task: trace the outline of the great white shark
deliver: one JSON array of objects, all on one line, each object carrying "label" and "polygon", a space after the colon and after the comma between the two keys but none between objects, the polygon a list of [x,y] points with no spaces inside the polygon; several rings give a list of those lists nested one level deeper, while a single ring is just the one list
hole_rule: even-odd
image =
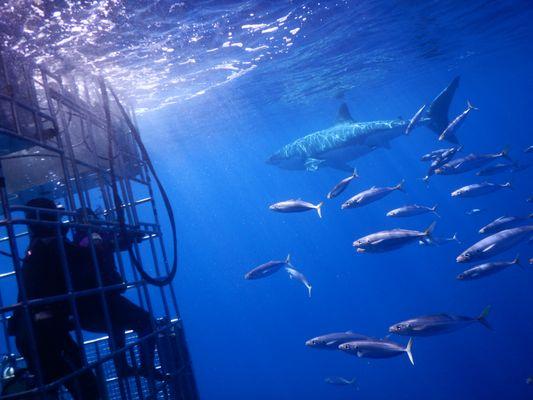
[{"label": "great white shark", "polygon": [[[340,107],[336,124],[329,128],[315,132],[300,138],[286,145],[268,158],[267,163],[287,170],[302,170],[315,171],[322,167],[329,167],[346,171],[353,171],[353,167],[349,166],[348,163],[379,148],[390,148],[390,141],[397,137],[405,135],[409,120],[398,119],[394,120],[382,120],[363,122],[356,122],[351,115],[347,106],[344,102]],[[459,77],[456,77],[432,102],[427,111],[420,119],[418,126],[426,126],[439,135],[444,131],[449,124],[448,110],[459,83]],[[446,140],[454,143],[458,142],[455,135],[446,136]]]}]

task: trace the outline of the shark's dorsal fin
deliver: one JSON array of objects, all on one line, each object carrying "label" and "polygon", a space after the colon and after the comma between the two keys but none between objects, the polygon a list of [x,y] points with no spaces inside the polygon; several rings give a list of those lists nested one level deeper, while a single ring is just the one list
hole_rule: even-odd
[{"label": "shark's dorsal fin", "polygon": [[337,116],[336,123],[339,123],[337,124],[343,123],[354,122],[354,120],[349,111],[347,104],[343,102],[340,107],[338,111]]}]

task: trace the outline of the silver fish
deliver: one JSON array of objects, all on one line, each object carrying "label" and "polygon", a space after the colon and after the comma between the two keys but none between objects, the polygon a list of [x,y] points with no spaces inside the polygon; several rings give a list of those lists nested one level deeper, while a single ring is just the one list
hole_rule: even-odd
[{"label": "silver fish", "polygon": [[432,213],[439,216],[436,211],[437,205],[430,207],[418,205],[409,205],[405,206],[389,211],[385,216],[392,217],[409,217],[428,213]]},{"label": "silver fish", "polygon": [[348,186],[352,180],[359,177],[356,169],[354,169],[352,175],[343,179],[337,184],[333,187],[333,188],[327,195],[327,199],[332,199],[336,197],[342,193]]},{"label": "silver fish", "polygon": [[509,182],[502,184],[496,184],[488,182],[482,182],[484,183],[471,184],[458,189],[452,192],[451,195],[453,197],[475,197],[489,194],[497,191],[503,188],[512,189],[511,183]]},{"label": "silver fish", "polygon": [[324,202],[321,202],[317,205],[298,199],[292,199],[290,200],[284,201],[273,204],[269,206],[270,210],[278,212],[287,213],[303,212],[311,210],[316,210],[320,218],[322,218],[321,208]]},{"label": "silver fish", "polygon": [[461,151],[462,147],[463,146],[459,146],[448,149],[438,157],[432,160],[425,177],[424,176],[423,181],[427,183],[432,175],[434,175],[436,170],[450,161],[454,157],[457,152]]},{"label": "silver fish", "polygon": [[299,281],[304,284],[308,291],[308,295],[310,299],[311,297],[311,293],[312,287],[308,280],[307,279],[302,273],[291,267],[285,267],[285,269],[289,275],[290,279],[295,279]]},{"label": "silver fish", "polygon": [[426,105],[423,105],[414,115],[410,120],[407,127],[405,131],[405,134],[409,134],[413,129],[419,122],[426,107]]},{"label": "silver fish", "polygon": [[400,335],[411,336],[430,336],[448,333],[464,328],[474,323],[480,323],[490,330],[491,328],[486,319],[491,307],[486,307],[478,317],[469,317],[453,315],[444,313],[413,318],[393,325],[389,327],[389,332]]},{"label": "silver fish", "polygon": [[421,161],[431,161],[435,159],[440,158],[442,155],[443,154],[449,150],[451,149],[449,148],[443,148],[445,149],[440,149],[432,151],[431,152],[426,154],[421,157]]},{"label": "silver fish", "polygon": [[431,236],[436,224],[434,221],[424,232],[412,230],[396,229],[378,232],[361,238],[353,242],[353,245],[358,253],[369,252],[383,252],[397,249],[416,241],[423,240],[430,240]]},{"label": "silver fish", "polygon": [[482,213],[486,210],[484,209],[474,208],[465,212],[466,215],[475,215],[481,213]]},{"label": "silver fish", "polygon": [[515,265],[520,265],[520,261],[518,255],[514,260],[510,261],[505,261],[484,263],[464,271],[457,276],[457,280],[470,280],[477,279],[494,274],[498,272],[502,271],[510,266]]},{"label": "silver fish", "polygon": [[339,345],[347,342],[354,341],[360,341],[372,339],[370,337],[349,331],[344,332],[337,332],[319,336],[311,339],[307,340],[305,344],[306,346],[321,349],[333,350],[337,350]]},{"label": "silver fish", "polygon": [[533,153],[533,145],[532,145],[528,147],[523,151],[526,153]]},{"label": "silver fish", "polygon": [[458,116],[447,126],[439,137],[439,141],[444,140],[451,136],[455,136],[455,133],[464,122],[469,113],[473,110],[479,110],[475,107],[467,100],[467,108]]},{"label": "silver fish", "polygon": [[329,384],[339,386],[347,386],[354,385],[356,384],[356,380],[355,378],[349,379],[347,379],[343,377],[326,377],[324,381]]},{"label": "silver fish", "polygon": [[533,225],[529,225],[520,227],[508,229],[498,232],[479,241],[460,254],[456,259],[457,263],[472,262],[490,258],[505,251],[510,249],[529,237],[533,231]]},{"label": "silver fish", "polygon": [[530,167],[530,165],[523,165],[515,163],[499,163],[494,165],[486,167],[482,169],[475,174],[478,176],[490,176],[502,173],[510,173],[519,172],[524,170]]},{"label": "silver fish", "polygon": [[533,214],[526,216],[502,216],[498,218],[481,228],[479,231],[480,234],[486,234],[495,233],[502,230],[514,227],[527,220],[533,218]]},{"label": "silver fish", "polygon": [[397,190],[404,192],[404,181],[402,180],[398,185],[391,187],[383,187],[379,188],[375,186],[371,188],[359,193],[352,197],[342,204],[341,209],[354,208],[360,207],[369,204],[378,200]]},{"label": "silver fish", "polygon": [[273,274],[281,269],[282,267],[291,266],[290,259],[290,255],[288,255],[285,261],[270,261],[255,268],[248,272],[244,276],[246,280],[251,280],[264,278]]},{"label": "silver fish", "polygon": [[414,361],[412,353],[412,345],[413,341],[411,337],[406,347],[404,347],[394,342],[385,339],[361,341],[348,342],[340,345],[338,349],[351,354],[354,354],[361,358],[389,358],[406,353],[410,361],[414,366]]},{"label": "silver fish", "polygon": [[492,154],[476,154],[472,153],[464,157],[452,160],[441,166],[435,170],[435,173],[439,175],[448,175],[464,173],[481,167],[499,158],[509,158],[507,147],[500,152]]}]

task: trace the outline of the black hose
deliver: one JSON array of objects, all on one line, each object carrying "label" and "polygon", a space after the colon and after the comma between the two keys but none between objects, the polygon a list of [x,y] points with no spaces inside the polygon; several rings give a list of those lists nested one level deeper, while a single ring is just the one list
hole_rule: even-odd
[{"label": "black hose", "polygon": [[[137,129],[126,112],[113,89],[109,87],[110,92],[114,98],[140,150],[143,159],[151,173],[157,185],[164,203],[169,219],[172,233],[173,259],[169,273],[166,277],[153,277],[148,274],[137,259],[130,245],[128,249],[130,256],[134,265],[143,279],[149,283],[156,286],[165,286],[171,283],[176,275],[178,262],[177,241],[177,231],[172,206],[165,189],[159,178],[146,148]],[[124,211],[118,194],[118,190],[115,179],[114,170],[111,138],[109,138],[109,144],[110,170],[112,177],[112,189],[114,197],[115,206],[120,225],[125,227],[125,222]]]}]

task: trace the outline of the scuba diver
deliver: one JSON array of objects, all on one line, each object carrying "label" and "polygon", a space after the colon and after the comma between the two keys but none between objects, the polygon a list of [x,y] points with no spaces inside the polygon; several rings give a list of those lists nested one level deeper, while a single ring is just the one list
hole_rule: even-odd
[{"label": "scuba diver", "polygon": [[[26,295],[28,300],[40,299],[67,294],[67,285],[66,274],[70,275],[72,283],[84,278],[77,274],[87,268],[87,258],[75,245],[66,239],[64,230],[58,233],[57,226],[59,219],[56,203],[46,198],[36,198],[25,204],[30,207],[55,210],[51,212],[32,210],[25,211],[26,219],[43,221],[38,223],[28,222],[30,243],[23,260],[21,282],[24,286]],[[16,309],[10,322],[11,330],[14,334],[17,348],[26,361],[28,371],[34,376],[40,376],[43,384],[51,383],[83,368],[81,344],[74,341],[69,332],[71,328],[71,310],[67,299],[28,306],[31,328],[27,327],[25,311],[21,308]],[[97,380],[92,370],[90,369],[63,383],[74,400],[91,400],[100,399]],[[58,392],[57,388],[46,393],[55,398]],[[22,302],[22,295],[19,291],[18,302]],[[63,256],[66,261],[66,267],[62,262]],[[29,331],[33,332],[34,343]]]},{"label": "scuba diver", "polygon": [[[101,280],[102,287],[116,286],[116,288],[105,291],[105,300],[108,308],[111,332],[108,332],[102,301],[102,297],[98,294],[79,298],[77,304],[81,327],[89,332],[106,333],[113,339],[115,350],[125,347],[126,343],[125,330],[133,330],[139,338],[152,334],[155,323],[151,314],[122,295],[126,289],[126,285],[116,266],[115,259],[115,250],[124,251],[131,247],[133,243],[142,241],[142,235],[123,232],[115,234],[107,231],[77,227],[74,233],[74,242],[81,248],[90,249],[91,240],[95,251]],[[119,353],[114,360],[118,377],[138,376],[151,377],[157,380],[167,380],[167,376],[154,367],[156,338],[152,336],[143,341],[140,345],[140,368],[129,366],[125,352]],[[89,221],[98,221],[98,217],[93,210],[86,207],[85,211]],[[93,279],[86,280],[84,289],[99,287],[95,275]],[[83,209],[77,209],[78,220],[83,221]]]}]

